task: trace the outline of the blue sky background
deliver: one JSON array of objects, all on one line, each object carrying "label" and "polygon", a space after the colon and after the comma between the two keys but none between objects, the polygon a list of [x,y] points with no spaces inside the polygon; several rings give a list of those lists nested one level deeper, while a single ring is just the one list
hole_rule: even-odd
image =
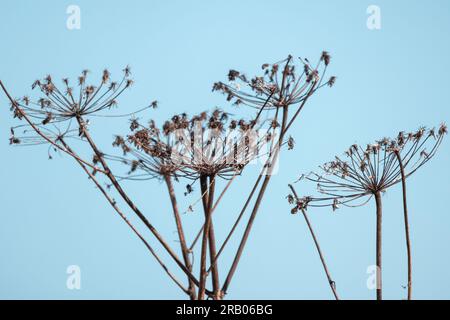
[{"label": "blue sky background", "polygon": [[[438,1],[236,1],[4,1],[0,2],[0,29],[1,35],[0,76],[13,95],[19,97],[29,93],[31,82],[50,73],[57,79],[66,76],[74,79],[84,67],[100,78],[103,67],[109,67],[114,78],[127,63],[132,66],[135,86],[120,99],[121,110],[132,111],[158,98],[161,107],[142,116],[161,120],[178,112],[195,113],[218,105],[237,113],[220,94],[211,93],[212,82],[224,79],[229,68],[243,69],[249,76],[259,72],[262,63],[281,60],[289,54],[316,59],[324,49],[333,55],[329,71],[339,77],[336,86],[322,91],[311,100],[291,132],[297,143],[295,150],[282,155],[279,173],[272,180],[251,236],[229,292],[228,298],[283,299],[328,299],[332,296],[311,239],[301,215],[291,216],[286,199],[287,183],[343,151],[354,142],[363,144],[384,136],[393,136],[400,130],[413,130],[422,125],[433,126],[449,119],[449,63],[450,2]],[[0,298],[75,299],[107,298],[144,299],[184,298],[177,287],[171,283],[141,243],[109,206],[72,160],[61,155],[47,161],[47,147],[13,148],[8,145],[9,127],[15,124],[10,115],[7,99],[0,93],[0,218]],[[445,140],[437,156],[409,180],[409,200],[413,253],[413,297],[423,299],[450,299],[450,213],[448,208],[450,172],[450,144]],[[349,299],[372,299],[376,293],[366,288],[367,266],[375,264],[375,215],[373,203],[362,208],[341,210],[333,214],[328,209],[309,212],[316,229],[341,297]],[[384,196],[384,296],[390,299],[405,298],[406,264],[400,186],[396,186]],[[165,186],[157,181],[123,184],[158,229],[162,230],[174,246],[176,237]],[[256,175],[256,170],[250,170],[234,187],[214,216],[218,238],[223,239]],[[91,126],[92,133],[105,150],[109,150],[114,133],[124,133],[128,124],[123,120],[97,119]],[[82,290],[67,290],[66,285],[66,267],[79,264],[81,271]],[[366,9],[371,3],[381,7],[382,30],[368,31]],[[81,7],[81,30],[66,29],[66,9],[71,3]],[[188,226],[187,234],[191,239],[200,222],[201,210],[182,217]],[[235,240],[223,257],[227,269],[236,244]],[[184,199],[182,184],[178,195],[185,205],[193,199]],[[312,191],[298,185],[300,193]]]}]

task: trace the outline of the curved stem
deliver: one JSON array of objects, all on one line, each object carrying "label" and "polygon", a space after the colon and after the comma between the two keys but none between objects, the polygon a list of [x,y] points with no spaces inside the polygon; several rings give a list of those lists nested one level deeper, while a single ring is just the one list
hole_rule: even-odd
[{"label": "curved stem", "polygon": [[377,291],[376,296],[377,294],[377,300],[382,300],[382,204],[381,195],[379,191],[375,193],[376,209],[376,262],[377,270],[376,277]]},{"label": "curved stem", "polygon": [[407,295],[407,299],[410,300],[412,299],[412,259],[411,248],[410,237],[408,217],[407,199],[406,190],[406,180],[403,163],[398,150],[395,154],[399,163],[402,181],[402,190],[403,202],[404,216],[405,232],[407,252],[408,277],[407,288],[408,292]]}]

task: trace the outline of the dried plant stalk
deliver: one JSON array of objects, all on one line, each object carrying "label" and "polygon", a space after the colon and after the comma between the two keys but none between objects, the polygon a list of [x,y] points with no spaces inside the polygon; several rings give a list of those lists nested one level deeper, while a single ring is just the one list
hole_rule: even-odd
[{"label": "dried plant stalk", "polygon": [[399,151],[394,151],[397,158],[400,168],[402,183],[402,195],[404,214],[405,236],[406,241],[407,255],[407,266],[408,270],[407,283],[407,299],[410,300],[412,299],[412,257],[411,248],[410,233],[408,217],[407,199],[406,190],[406,178],[402,161]]},{"label": "dried plant stalk", "polygon": [[[317,238],[311,224],[306,211],[302,206],[300,209],[310,232],[314,242],[317,250],[323,267],[326,274],[327,279],[333,294],[336,300],[340,300],[336,289],[336,285],[334,280],[332,279],[323,254]],[[297,193],[294,188],[291,184],[289,184],[289,188],[290,188],[293,194],[295,201],[299,201],[299,199]]]}]

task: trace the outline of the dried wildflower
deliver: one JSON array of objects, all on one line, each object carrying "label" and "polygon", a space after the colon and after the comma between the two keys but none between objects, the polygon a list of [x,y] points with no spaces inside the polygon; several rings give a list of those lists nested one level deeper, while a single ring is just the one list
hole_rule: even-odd
[{"label": "dried wildflower", "polygon": [[[422,127],[415,132],[405,133],[401,131],[395,139],[384,138],[363,148],[354,144],[345,152],[346,160],[337,157],[332,161],[325,164],[321,167],[322,173],[311,173],[304,178],[315,183],[319,193],[323,196],[315,197],[310,197],[309,205],[313,207],[331,207],[334,212],[341,205],[351,207],[364,205],[373,197],[375,198],[377,219],[377,238],[376,242],[377,254],[377,266],[381,271],[381,248],[382,194],[390,187],[400,182],[405,183],[404,179],[410,176],[431,159],[436,153],[446,133],[445,125],[441,125],[436,136],[435,129],[428,130],[428,135],[426,128]],[[377,298],[382,299],[382,287],[377,289]],[[355,204],[353,202],[364,200]],[[407,228],[407,218],[405,222]]]},{"label": "dried wildflower", "polygon": [[[219,82],[214,83],[213,90],[221,92],[227,97],[227,101],[234,101],[235,105],[244,104],[258,109],[263,108],[270,110],[285,106],[294,105],[303,102],[314,91],[322,87],[321,80],[318,69],[312,67],[307,59],[299,61],[303,66],[303,72],[297,73],[292,55],[284,60],[270,65],[266,63],[262,65],[263,75],[248,79],[240,72],[236,70],[230,70],[228,74],[228,80],[234,82],[230,84]],[[320,69],[320,62],[326,67],[330,61],[330,56],[327,52],[323,52],[318,67]],[[330,85],[330,80],[326,84]]]},{"label": "dried wildflower", "polygon": [[116,99],[132,82],[128,77],[130,72],[126,72],[119,85],[111,84],[108,88],[107,84],[110,80],[110,71],[104,70],[99,86],[86,85],[88,70],[84,70],[78,80],[79,88],[79,92],[75,93],[73,88],[69,87],[69,81],[66,77],[62,81],[63,87],[59,88],[53,81],[51,76],[47,76],[42,80],[38,80],[33,83],[32,89],[39,88],[43,95],[34,100],[26,96],[21,101],[17,101],[17,105],[32,119],[36,119],[43,124],[53,123],[57,123],[77,117],[88,116],[108,108],[116,104]]},{"label": "dried wildflower", "polygon": [[[155,121],[150,121],[149,126],[145,127],[131,124],[132,133],[125,139],[117,137],[112,145],[123,148],[127,146],[126,153],[140,161],[139,166],[150,178],[159,177],[163,175],[168,175],[196,180],[200,176],[217,176],[228,179],[239,173],[251,161],[266,154],[258,152],[266,142],[265,137],[261,138],[253,136],[251,121],[229,119],[228,114],[218,109],[209,114],[204,112],[190,118],[185,114],[176,115],[164,123],[161,129],[156,128]],[[121,159],[122,162],[130,163],[130,159]],[[239,131],[232,132],[239,127]]]},{"label": "dried wildflower", "polygon": [[347,160],[343,160],[339,157],[321,167],[323,174],[311,173],[306,178],[318,184],[320,193],[330,197],[318,198],[312,201],[331,202],[330,207],[335,199],[340,200],[342,205],[346,205],[355,200],[381,192],[401,181],[400,169],[396,160],[395,152],[397,151],[401,154],[407,177],[411,175],[434,156],[445,134],[443,130],[439,130],[435,140],[433,136],[434,129],[428,130],[428,135],[425,128],[421,128],[415,132],[405,133],[401,131],[395,139],[384,138],[364,148],[354,145],[345,153]]}]

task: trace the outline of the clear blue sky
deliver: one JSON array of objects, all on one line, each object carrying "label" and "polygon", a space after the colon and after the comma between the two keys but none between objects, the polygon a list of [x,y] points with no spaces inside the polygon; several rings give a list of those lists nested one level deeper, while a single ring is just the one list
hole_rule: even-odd
[{"label": "clear blue sky", "polygon": [[[199,111],[219,105],[231,110],[221,95],[211,93],[212,82],[224,79],[229,68],[243,69],[250,75],[259,71],[261,63],[278,61],[289,54],[316,59],[324,49],[332,54],[331,72],[338,77],[336,86],[314,97],[291,132],[297,142],[295,150],[283,154],[279,172],[272,181],[243,258],[230,288],[228,298],[327,299],[332,297],[311,240],[301,216],[291,216],[286,200],[287,186],[299,173],[311,170],[355,142],[366,143],[383,136],[395,135],[399,130],[413,130],[422,125],[432,126],[449,120],[450,64],[449,60],[450,6],[449,1],[324,1],[75,1],[5,1],[0,2],[0,22],[1,42],[0,77],[16,97],[28,94],[32,81],[49,73],[56,78],[77,76],[85,67],[97,76],[105,66],[117,75],[125,64],[131,64],[136,85],[121,100],[122,110],[131,111],[157,98],[162,108],[146,115],[161,120],[174,113]],[[13,148],[8,145],[9,127],[16,123],[11,119],[6,98],[0,94],[0,191],[0,298],[60,298],[64,299],[95,298],[184,298],[177,287],[172,284],[140,242],[114,213],[72,160],[62,156],[48,161],[46,147]],[[437,157],[409,180],[409,186],[414,272],[414,298],[450,298],[450,213],[448,208],[450,173],[450,144],[445,141]],[[334,214],[327,210],[310,211],[310,215],[342,297],[352,299],[372,299],[376,293],[366,288],[366,268],[375,263],[374,241],[375,219],[373,204],[362,208],[341,210]],[[400,190],[398,185],[384,196],[384,285],[386,298],[397,299],[405,297],[406,265]],[[164,185],[156,181],[124,184],[159,229],[163,230],[175,247],[176,238]],[[251,170],[226,197],[226,206],[216,212],[217,237],[223,237],[256,175]],[[100,120],[92,124],[93,135],[108,150],[114,134],[125,132],[124,122]],[[67,290],[65,269],[70,265],[80,265],[82,290]],[[381,7],[381,30],[368,31],[366,9],[371,3]],[[81,7],[81,30],[68,30],[66,9],[71,3]],[[182,217],[188,225],[198,225],[201,212]],[[196,228],[190,226],[187,233],[191,238]],[[232,250],[222,257],[229,262]],[[300,193],[311,191],[299,186]]]}]

